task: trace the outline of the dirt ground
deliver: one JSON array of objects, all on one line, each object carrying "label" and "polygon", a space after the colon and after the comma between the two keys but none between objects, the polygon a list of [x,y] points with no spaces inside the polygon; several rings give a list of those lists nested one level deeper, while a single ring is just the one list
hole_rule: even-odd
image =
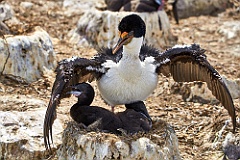
[{"label": "dirt ground", "polygon": [[[207,104],[203,104],[183,101],[180,94],[172,92],[171,86],[176,86],[176,83],[171,79],[159,78],[159,86],[166,84],[165,88],[159,87],[146,101],[147,107],[152,117],[159,117],[173,126],[179,139],[179,148],[183,159],[221,159],[223,155],[221,142],[223,141],[226,134],[231,131],[232,127],[231,122],[223,132],[222,138],[218,136],[219,132],[225,124],[225,121],[230,119],[226,110],[221,105]],[[234,56],[230,53],[237,47],[239,47],[239,39],[237,38],[226,41],[222,40],[223,36],[218,31],[218,27],[227,21],[236,20],[240,20],[239,13],[235,13],[235,9],[231,8],[215,17],[209,16],[192,17],[180,20],[180,24],[176,25],[174,19],[169,15],[173,33],[178,36],[178,44],[185,44],[198,43],[203,48],[207,50],[206,53],[211,64],[218,70],[220,74],[225,76],[229,79],[238,79],[240,76],[240,57]],[[8,3],[14,7],[15,15],[22,23],[18,25],[9,25],[10,30],[15,34],[26,34],[31,31],[34,26],[40,26],[48,32],[51,36],[58,61],[73,55],[85,57],[91,57],[96,51],[92,48],[85,48],[80,46],[76,47],[69,43],[67,35],[70,30],[74,28],[81,14],[77,14],[69,16],[64,15],[59,1],[48,1],[48,4],[43,1],[38,1],[30,0],[35,4],[33,8],[27,11],[19,8],[20,0],[9,0]],[[5,92],[0,92],[0,96],[5,95],[27,95],[30,97],[36,97],[43,100],[47,103],[49,100],[51,92],[51,87],[54,81],[54,74],[47,74],[44,78],[31,84],[21,84],[9,78],[2,77],[0,81],[0,85],[5,87]],[[69,108],[72,104],[71,99],[63,100],[58,110],[58,113],[68,114]],[[101,99],[98,92],[94,104],[96,104],[110,109]],[[234,99],[237,116],[239,117],[240,106],[239,105],[239,99]],[[10,108],[1,108],[0,110],[27,110],[24,108],[14,107]],[[239,124],[238,124],[236,136],[240,136]],[[122,111],[123,107],[119,106],[114,110]],[[50,5],[53,3],[57,3],[57,5]],[[48,10],[46,10],[46,5],[48,5]],[[17,103],[15,106],[19,106]]]}]

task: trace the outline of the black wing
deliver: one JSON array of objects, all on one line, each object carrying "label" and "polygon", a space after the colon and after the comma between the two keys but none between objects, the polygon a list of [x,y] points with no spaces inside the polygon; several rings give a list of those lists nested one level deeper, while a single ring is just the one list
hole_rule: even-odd
[{"label": "black wing", "polygon": [[236,118],[235,109],[232,98],[228,89],[222,78],[218,72],[213,68],[207,60],[205,53],[204,55],[205,50],[200,48],[199,45],[194,44],[187,47],[176,47],[167,50],[155,58],[158,66],[157,71],[165,76],[172,75],[174,80],[178,82],[186,82],[201,81],[206,82],[208,87],[216,97],[228,111],[228,112],[231,117],[233,125],[233,132],[235,132],[236,124]]},{"label": "black wing", "polygon": [[115,62],[118,62],[122,56],[122,50],[119,50],[116,54],[112,54],[112,49],[108,48],[102,48],[98,50],[98,54],[94,56],[95,57],[91,59],[81,58],[73,58],[62,60],[58,65],[56,72],[57,73],[55,81],[53,85],[51,96],[45,116],[43,129],[44,139],[45,148],[51,152],[50,135],[53,144],[52,131],[52,125],[56,117],[56,107],[60,104],[60,99],[65,98],[71,95],[66,93],[71,90],[71,86],[75,85],[80,82],[92,81],[95,79],[99,79],[108,69],[103,67],[102,64],[108,60],[111,60]]},{"label": "black wing", "polygon": [[51,98],[45,115],[44,124],[44,141],[46,149],[51,151],[50,140],[50,134],[52,140],[52,125],[54,121],[56,118],[56,108],[59,104],[61,99],[65,98],[70,96],[71,95],[66,93],[71,90],[71,86],[76,84],[79,82],[91,81],[95,79],[100,77],[105,71],[104,67],[103,69],[101,65],[101,64],[97,62],[93,59],[78,58],[74,58],[70,59],[67,59],[60,62],[56,70],[57,73],[55,82],[54,83],[52,90]]}]

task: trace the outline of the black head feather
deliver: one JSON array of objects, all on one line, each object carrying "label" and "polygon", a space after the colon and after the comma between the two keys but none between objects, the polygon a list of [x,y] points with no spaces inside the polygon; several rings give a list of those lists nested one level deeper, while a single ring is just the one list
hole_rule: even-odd
[{"label": "black head feather", "polygon": [[135,14],[130,14],[132,15],[129,15],[123,18],[119,24],[118,29],[119,31],[123,33],[124,32],[128,32],[128,33],[132,31],[134,32],[134,37],[138,38],[144,36],[145,36],[146,28],[145,22],[143,21],[141,17]]}]

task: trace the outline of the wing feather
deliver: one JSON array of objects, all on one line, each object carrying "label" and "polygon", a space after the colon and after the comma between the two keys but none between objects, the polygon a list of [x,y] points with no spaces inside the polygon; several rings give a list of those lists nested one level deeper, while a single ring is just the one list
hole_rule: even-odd
[{"label": "wing feather", "polygon": [[52,131],[52,127],[53,123],[57,116],[56,111],[57,106],[60,104],[60,99],[68,97],[71,95],[67,94],[71,89],[71,86],[76,84],[80,82],[92,81],[100,78],[102,74],[104,74],[108,69],[103,67],[102,64],[108,60],[113,60],[111,61],[117,62],[121,59],[122,55],[122,48],[117,53],[113,54],[111,48],[100,48],[97,53],[92,59],[80,58],[76,58],[76,57],[60,61],[56,70],[57,76],[56,74],[56,79],[53,85],[51,96],[47,109],[45,116],[44,123],[44,128],[43,126],[45,148],[52,153],[50,140],[50,138],[53,144]]},{"label": "wing feather", "polygon": [[57,106],[60,104],[60,100],[63,98],[69,97],[70,95],[66,93],[71,90],[71,86],[77,84],[78,82],[82,82],[91,81],[95,79],[98,79],[105,71],[104,67],[103,69],[101,65],[101,64],[93,59],[77,58],[73,58],[69,59],[66,59],[60,62],[59,62],[58,66],[56,70],[57,76],[56,74],[56,79],[53,85],[51,97],[49,102],[45,116],[44,123],[43,131],[44,135],[44,142],[46,150],[50,151],[52,153],[50,142],[50,138],[52,143],[53,143],[52,132],[52,127],[53,123],[57,116],[56,111]]},{"label": "wing feather", "polygon": [[[159,73],[161,73],[167,76],[172,75],[174,80],[178,82],[186,82],[201,81],[206,82],[208,87],[212,92],[215,97],[219,100],[228,112],[231,117],[233,125],[233,132],[235,132],[236,124],[236,116],[235,109],[232,98],[228,89],[222,78],[218,72],[213,68],[207,60],[205,53],[204,55],[205,50],[201,49],[198,45],[194,44],[193,45],[184,47],[176,47],[168,50],[164,52],[155,58],[158,66],[157,71]],[[165,60],[168,59],[168,61]]]}]

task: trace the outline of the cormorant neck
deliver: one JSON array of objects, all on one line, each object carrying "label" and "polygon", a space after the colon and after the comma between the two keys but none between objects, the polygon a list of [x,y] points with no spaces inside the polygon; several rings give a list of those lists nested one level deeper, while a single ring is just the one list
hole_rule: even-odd
[{"label": "cormorant neck", "polygon": [[78,104],[82,106],[85,105],[89,106],[92,102],[94,98],[95,93],[93,92],[95,91],[90,91],[86,94],[84,93],[79,96],[78,99],[77,105]]},{"label": "cormorant neck", "polygon": [[131,42],[126,45],[123,46],[123,57],[121,58],[126,59],[139,58],[139,55],[140,51],[143,41],[143,37],[137,38],[134,37],[131,41]]},{"label": "cormorant neck", "polygon": [[141,75],[142,71],[141,66],[141,62],[139,58],[140,50],[142,45],[143,39],[143,37],[139,38],[133,38],[131,42],[126,45],[123,46],[122,58],[121,59],[119,62],[118,67],[118,72],[121,76],[124,79],[128,81],[133,81]]},{"label": "cormorant neck", "polygon": [[85,99],[85,100],[78,98],[78,100],[77,104],[82,105],[80,106],[85,106],[85,105],[89,106],[92,102],[94,100],[89,99]]}]

